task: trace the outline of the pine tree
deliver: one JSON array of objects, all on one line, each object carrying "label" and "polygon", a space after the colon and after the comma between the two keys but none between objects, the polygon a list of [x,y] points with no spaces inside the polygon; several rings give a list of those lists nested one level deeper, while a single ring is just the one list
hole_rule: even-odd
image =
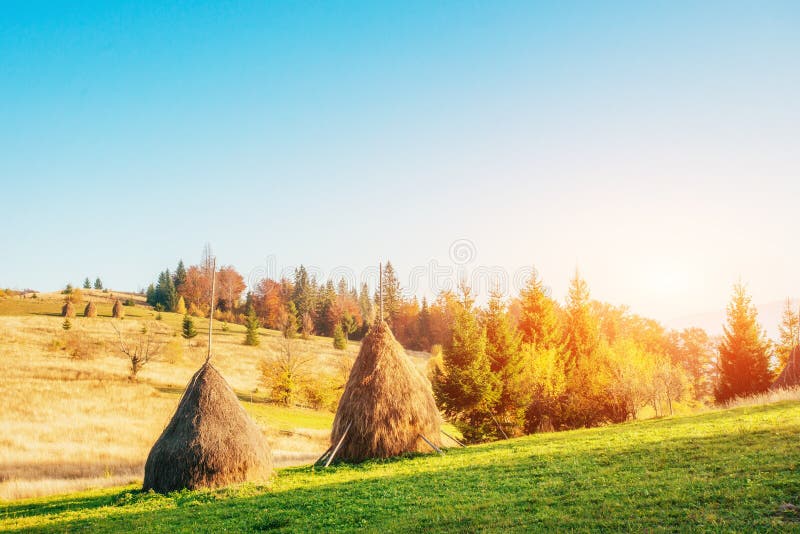
[{"label": "pine tree", "polygon": [[341,324],[337,323],[333,330],[333,347],[339,350],[344,350],[347,346],[347,340],[345,337]]},{"label": "pine tree", "polygon": [[796,311],[792,306],[791,299],[787,298],[786,305],[784,309],[781,322],[779,326],[779,340],[775,347],[775,353],[778,359],[779,370],[782,370],[786,365],[793,349],[800,343],[800,312]]},{"label": "pine tree", "polygon": [[416,329],[417,335],[416,344],[419,350],[430,350],[432,344],[431,339],[432,334],[430,309],[426,298],[423,297],[419,314],[417,316],[417,325]]},{"label": "pine tree", "polygon": [[590,295],[588,284],[580,276],[577,270],[570,284],[565,311],[565,337],[566,367],[567,372],[584,363],[590,363],[598,346],[599,340],[599,324],[591,309]]},{"label": "pine tree", "polygon": [[335,308],[336,302],[336,290],[333,283],[330,279],[321,290],[318,299],[317,298],[315,329],[320,335],[327,336],[332,336],[334,328],[338,322],[338,319]]},{"label": "pine tree", "polygon": [[486,353],[490,362],[491,371],[498,379],[501,391],[495,412],[507,426],[507,433],[520,434],[524,424],[525,411],[530,397],[525,389],[525,365],[524,354],[521,348],[521,337],[512,326],[501,293],[496,290],[491,292],[484,319],[486,334]]},{"label": "pine tree", "polygon": [[[394,269],[390,261],[387,262],[383,269],[383,275],[382,279],[383,285],[383,302],[384,320],[392,327],[400,312],[403,298],[399,282]],[[381,295],[376,291],[375,298],[376,308],[380,308],[379,296]]]},{"label": "pine tree", "polygon": [[192,317],[187,314],[184,317],[182,327],[182,337],[185,339],[191,339],[197,336],[197,331],[196,331]]},{"label": "pine tree", "polygon": [[151,283],[148,287],[146,291],[146,303],[151,306],[155,307],[158,303],[156,299],[156,295],[155,286]]},{"label": "pine tree", "polygon": [[742,283],[737,283],[734,287],[732,299],[727,309],[727,323],[724,327],[724,337],[718,348],[719,354],[718,366],[719,376],[715,394],[716,402],[724,402],[738,396],[747,396],[765,391],[770,385],[772,377],[769,365],[769,343],[762,328],[757,321],[757,309],[751,304],[751,299]]},{"label": "pine tree", "polygon": [[249,305],[245,323],[246,329],[246,336],[244,344],[251,346],[257,346],[260,344],[259,329],[260,326],[258,318],[255,311],[255,307],[251,304]]},{"label": "pine tree", "polygon": [[102,290],[103,288],[103,284],[100,278],[98,277],[97,277],[94,283],[94,289],[97,290]]},{"label": "pine tree", "polygon": [[359,308],[363,322],[367,324],[373,323],[375,318],[375,313],[373,303],[369,295],[369,289],[367,283],[363,283],[358,297]]},{"label": "pine tree", "polygon": [[70,319],[67,317],[62,324],[62,329],[66,331],[70,330],[72,326]]},{"label": "pine tree", "polygon": [[472,301],[467,288],[462,286],[462,306],[457,313],[451,337],[445,348],[442,360],[442,366],[434,369],[433,378],[433,386],[434,394],[440,409],[454,421],[466,439],[476,441],[494,433],[491,411],[498,399],[500,391],[498,380],[491,372],[490,362],[486,352],[486,333],[478,323],[471,305]]},{"label": "pine tree", "polygon": [[175,273],[173,279],[173,284],[176,291],[180,293],[186,281],[187,273],[186,269],[181,258],[176,268]]},{"label": "pine tree", "polygon": [[83,288],[86,289],[91,289],[91,283],[88,277],[86,277],[83,283]]},{"label": "pine tree", "polygon": [[183,296],[180,296],[175,307],[174,312],[176,313],[185,315],[187,312],[185,301]]},{"label": "pine tree", "polygon": [[519,328],[524,342],[532,345],[539,350],[547,350],[560,347],[562,335],[560,329],[556,303],[550,296],[542,281],[534,272],[520,293],[521,315],[519,321]]}]

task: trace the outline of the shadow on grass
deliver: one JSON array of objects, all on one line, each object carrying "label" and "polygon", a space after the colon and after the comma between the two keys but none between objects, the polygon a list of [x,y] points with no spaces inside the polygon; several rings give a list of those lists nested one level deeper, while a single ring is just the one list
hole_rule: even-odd
[{"label": "shadow on grass", "polygon": [[[728,414],[732,427],[704,436],[680,436],[681,420],[672,428],[657,420],[648,430],[654,434],[648,441],[636,442],[633,424],[613,428],[606,437],[615,437],[614,446],[602,446],[580,433],[554,434],[463,449],[451,449],[445,458],[429,455],[344,465],[320,471],[308,467],[283,470],[268,493],[253,487],[215,491],[183,492],[163,497],[131,491],[85,500],[86,509],[106,506],[101,513],[88,511],[87,517],[49,517],[46,526],[26,526],[25,531],[54,530],[237,531],[283,530],[288,531],[347,531],[363,529],[397,531],[550,531],[555,530],[664,531],[687,530],[777,530],[790,524],[777,513],[782,503],[795,503],[800,487],[800,450],[795,444],[800,420],[781,426],[779,433],[762,422],[761,427],[745,434],[734,430],[743,414]],[[30,509],[17,515],[57,514],[59,510],[76,509],[62,503],[44,510]],[[701,414],[695,424],[714,423],[720,413]],[[573,448],[562,448],[558,441],[571,439]]]}]

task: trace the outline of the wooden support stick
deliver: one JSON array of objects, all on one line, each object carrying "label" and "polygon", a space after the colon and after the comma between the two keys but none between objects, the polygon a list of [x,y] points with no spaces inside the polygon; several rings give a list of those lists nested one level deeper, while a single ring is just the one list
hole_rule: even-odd
[{"label": "wooden support stick", "polygon": [[422,434],[418,434],[420,438],[421,438],[433,449],[441,455],[443,456],[444,452],[438,447],[429,440],[423,435]]},{"label": "wooden support stick", "polygon": [[322,455],[322,456],[315,461],[313,465],[315,466],[322,462],[328,456],[331,451],[333,447],[334,446],[330,446]]},{"label": "wooden support stick", "polygon": [[467,446],[443,430],[440,430],[441,433],[450,439],[458,445],[463,448]]},{"label": "wooden support stick", "polygon": [[339,441],[334,449],[328,458],[324,466],[324,467],[328,467],[338,452],[352,424],[352,420],[346,428]]},{"label": "wooden support stick", "polygon": [[492,419],[495,423],[497,427],[500,431],[504,437],[505,439],[509,439],[507,435],[502,427],[495,417],[492,414]]}]

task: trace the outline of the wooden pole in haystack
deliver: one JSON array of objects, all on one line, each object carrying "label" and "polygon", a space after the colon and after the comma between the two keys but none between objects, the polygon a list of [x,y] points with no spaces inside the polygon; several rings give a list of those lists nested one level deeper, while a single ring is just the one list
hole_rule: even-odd
[{"label": "wooden pole in haystack", "polygon": [[352,420],[347,426],[339,441],[334,449],[331,453],[324,465],[326,468],[330,465],[343,443],[352,424]]},{"label": "wooden pole in haystack", "polygon": [[208,333],[208,350],[206,359],[206,363],[210,361],[211,356],[212,344],[212,328],[214,309],[215,283],[216,259],[217,258],[213,258],[211,268],[211,279],[212,277],[211,286],[211,296]]}]

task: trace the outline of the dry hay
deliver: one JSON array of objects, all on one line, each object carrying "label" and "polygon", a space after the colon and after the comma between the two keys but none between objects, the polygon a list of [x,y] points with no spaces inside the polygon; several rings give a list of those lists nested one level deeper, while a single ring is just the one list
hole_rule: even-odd
[{"label": "dry hay", "polygon": [[97,312],[96,305],[91,301],[89,301],[85,308],[84,312],[84,316],[90,318],[96,317],[97,316]]},{"label": "dry hay", "polygon": [[205,363],[195,374],[189,383],[171,420],[151,450],[146,462],[143,489],[164,493],[182,489],[212,488],[248,481],[266,481],[272,473],[272,455],[262,433],[246,413],[233,390],[215,368],[209,363]]},{"label": "dry hay", "polygon": [[74,318],[76,315],[74,304],[70,301],[66,301],[62,308],[61,316],[69,318]]},{"label": "dry hay", "polygon": [[800,385],[800,345],[794,347],[790,355],[786,365],[778,377],[772,385],[771,389],[791,388]]},{"label": "dry hay", "polygon": [[409,452],[431,452],[432,448],[419,436],[424,436],[438,447],[441,443],[440,430],[440,415],[435,403],[429,381],[417,370],[393,335],[385,321],[373,325],[364,339],[358,356],[352,368],[335,416],[331,437],[331,444],[334,448],[350,425],[344,440],[335,458],[353,462],[358,462],[371,458],[386,458]]},{"label": "dry hay", "polygon": [[114,318],[123,319],[125,314],[123,306],[119,299],[115,299],[112,309],[112,317]]}]

